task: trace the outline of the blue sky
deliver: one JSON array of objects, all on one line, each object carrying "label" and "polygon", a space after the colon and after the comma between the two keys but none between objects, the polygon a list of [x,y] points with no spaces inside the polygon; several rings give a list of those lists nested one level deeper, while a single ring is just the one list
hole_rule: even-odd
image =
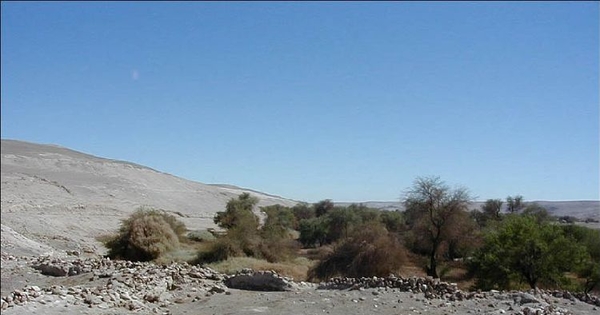
[{"label": "blue sky", "polygon": [[103,157],[130,161],[203,183],[229,183],[311,203],[327,198],[339,201],[398,200],[417,176],[439,176],[450,185],[465,185],[478,200],[521,194],[527,200],[599,200],[599,2],[326,2],[179,2],[111,3],[2,2],[1,121],[2,138],[55,144]]}]

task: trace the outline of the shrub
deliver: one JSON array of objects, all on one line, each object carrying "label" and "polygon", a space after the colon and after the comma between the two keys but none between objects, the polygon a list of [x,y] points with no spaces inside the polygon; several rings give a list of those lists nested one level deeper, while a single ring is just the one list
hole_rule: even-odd
[{"label": "shrub", "polygon": [[216,213],[214,222],[227,230],[226,234],[219,237],[209,249],[199,253],[194,263],[210,263],[225,260],[230,257],[243,256],[266,259],[270,262],[277,262],[294,257],[297,250],[296,242],[291,239],[289,229],[295,225],[295,218],[291,209],[280,205],[269,206],[261,208],[267,215],[264,225],[259,229],[259,218],[252,212],[253,208],[258,202],[258,198],[252,197],[247,193],[243,193],[236,199],[232,199],[227,203],[226,211]]},{"label": "shrub", "polygon": [[376,276],[386,276],[397,271],[401,266],[405,260],[405,251],[403,247],[394,236],[390,235],[381,224],[371,222],[360,227],[350,237],[343,240],[334,247],[333,252],[323,259],[313,268],[309,272],[309,279],[325,279],[337,276],[359,277]]},{"label": "shrub", "polygon": [[259,245],[260,257],[266,260],[271,263],[280,262],[292,259],[296,257],[296,254],[299,248],[299,243],[294,240],[290,239],[281,239],[275,240],[263,240]]},{"label": "shrub", "polygon": [[568,283],[565,272],[574,271],[577,265],[584,261],[586,253],[585,248],[576,242],[573,237],[566,235],[559,226],[544,222],[538,222],[537,217],[526,215],[508,215],[499,228],[495,231],[490,232],[486,235],[483,247],[477,250],[470,264],[471,272],[477,276],[476,287],[484,290],[495,289],[510,289],[518,282],[526,282],[532,288],[536,288],[538,284],[544,284],[548,286],[560,286]]},{"label": "shrub", "polygon": [[190,240],[197,242],[201,242],[212,241],[216,239],[216,238],[210,231],[206,230],[194,230],[196,231],[191,231],[187,234],[187,238]]},{"label": "shrub", "polygon": [[196,258],[191,264],[201,264],[217,262],[226,260],[231,257],[242,256],[243,254],[238,244],[236,244],[226,237],[223,237],[213,242],[208,250],[206,251],[199,252]]},{"label": "shrub", "polygon": [[388,231],[393,232],[400,232],[406,229],[404,218],[402,212],[395,210],[397,211],[382,211],[380,215],[380,220],[385,226]]},{"label": "shrub", "polygon": [[108,256],[112,258],[132,260],[133,261],[148,261],[153,260],[165,253],[179,247],[179,239],[185,231],[185,225],[172,216],[158,210],[146,208],[140,208],[128,218],[122,221],[118,234],[113,237],[106,239],[105,246],[109,249]]}]

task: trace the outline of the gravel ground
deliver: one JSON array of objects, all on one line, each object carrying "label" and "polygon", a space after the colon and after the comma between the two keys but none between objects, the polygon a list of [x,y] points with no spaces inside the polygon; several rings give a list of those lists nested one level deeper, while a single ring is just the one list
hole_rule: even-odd
[{"label": "gravel ground", "polygon": [[[74,314],[92,314],[96,315],[129,313],[144,314],[296,314],[331,314],[335,315],[358,314],[493,314],[522,314],[524,308],[541,309],[539,304],[525,305],[521,306],[509,299],[503,300],[492,298],[476,299],[458,302],[451,302],[441,299],[426,299],[423,294],[415,294],[391,290],[367,289],[363,291],[331,290],[318,290],[306,289],[293,292],[261,292],[230,289],[227,294],[217,294],[200,298],[200,301],[177,303],[157,311],[150,310],[130,312],[121,308],[117,309],[104,309],[82,305],[69,305],[62,301],[45,304],[34,303],[5,310],[1,314],[44,314],[51,315]],[[556,314],[598,314],[598,307],[577,301],[573,302],[565,299],[555,299],[552,304],[557,310]]]},{"label": "gravel ground", "polygon": [[[470,297],[455,301],[447,294],[440,298],[427,298],[424,293],[389,287],[366,288],[355,286],[343,289],[321,289],[327,284],[297,283],[292,282],[289,291],[277,292],[267,292],[244,290],[226,287],[228,277],[208,269],[182,264],[159,266],[149,263],[137,264],[129,262],[65,257],[60,258],[16,257],[2,254],[2,284],[3,314],[45,314],[49,315],[82,314],[104,315],[109,314],[316,314],[344,315],[349,314],[559,314],[599,314],[599,306],[580,301],[572,296],[567,298],[557,297],[548,292],[486,292],[474,293],[455,291]],[[65,265],[98,266],[76,275],[59,277],[44,275],[34,266],[53,261]],[[28,295],[27,302],[6,306],[7,296]],[[116,292],[120,293],[120,301],[107,298]],[[133,310],[126,302],[135,301],[137,306]],[[154,292],[158,292],[155,299],[147,297]],[[274,274],[276,279],[284,279]]]}]

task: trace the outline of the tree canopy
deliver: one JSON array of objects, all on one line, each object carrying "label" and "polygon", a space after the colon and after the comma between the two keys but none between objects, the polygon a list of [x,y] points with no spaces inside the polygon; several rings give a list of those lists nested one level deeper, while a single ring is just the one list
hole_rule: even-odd
[{"label": "tree canopy", "polygon": [[428,275],[438,278],[437,266],[438,262],[438,254],[441,244],[450,239],[455,232],[458,225],[457,219],[461,211],[465,212],[471,199],[466,188],[460,188],[452,189],[448,186],[438,177],[419,177],[415,181],[406,196],[404,202],[408,224],[414,231],[422,237],[422,244],[429,253],[429,264],[426,269]]},{"label": "tree canopy", "polygon": [[567,271],[575,270],[577,265],[586,260],[586,249],[577,243],[573,238],[566,235],[559,226],[539,221],[533,215],[508,215],[497,230],[490,231],[485,235],[483,247],[476,252],[470,267],[477,277],[476,287],[483,289],[510,289],[522,283],[526,283],[532,288],[536,288],[539,283],[544,283],[551,286],[558,286],[567,280],[564,275]]}]

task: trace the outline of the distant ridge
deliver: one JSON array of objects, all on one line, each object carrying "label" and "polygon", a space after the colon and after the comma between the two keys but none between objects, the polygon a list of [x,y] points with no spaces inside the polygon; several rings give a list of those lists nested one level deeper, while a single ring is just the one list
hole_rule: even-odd
[{"label": "distant ridge", "polygon": [[[51,153],[72,155],[94,160],[104,160],[119,163],[128,164],[136,167],[148,169],[158,172],[160,171],[132,162],[122,160],[98,157],[93,155],[74,150],[55,144],[38,144],[31,142],[9,139],[2,139],[2,154],[4,154],[4,150],[7,150],[7,153],[17,151],[23,154],[29,153],[46,154]],[[46,150],[49,148],[53,148],[53,150]]]},{"label": "distant ridge", "polygon": [[241,190],[261,194],[275,198],[279,198],[284,199],[284,197],[272,194],[270,194],[258,191],[253,189],[240,187],[238,186],[227,184],[209,184],[207,185],[224,188]]},{"label": "distant ridge", "polygon": [[[546,209],[551,214],[557,216],[572,216],[582,220],[590,218],[596,220],[600,220],[600,200],[594,200],[562,201],[526,201],[526,203],[536,203]],[[367,201],[365,202],[334,202],[336,205],[345,206],[352,204],[362,204],[368,207],[384,210],[393,211],[397,210],[404,211],[404,205],[399,201]],[[483,201],[475,201],[470,204],[469,209],[471,210],[480,209],[485,202]],[[503,211],[507,210],[505,202],[503,205]]]}]

